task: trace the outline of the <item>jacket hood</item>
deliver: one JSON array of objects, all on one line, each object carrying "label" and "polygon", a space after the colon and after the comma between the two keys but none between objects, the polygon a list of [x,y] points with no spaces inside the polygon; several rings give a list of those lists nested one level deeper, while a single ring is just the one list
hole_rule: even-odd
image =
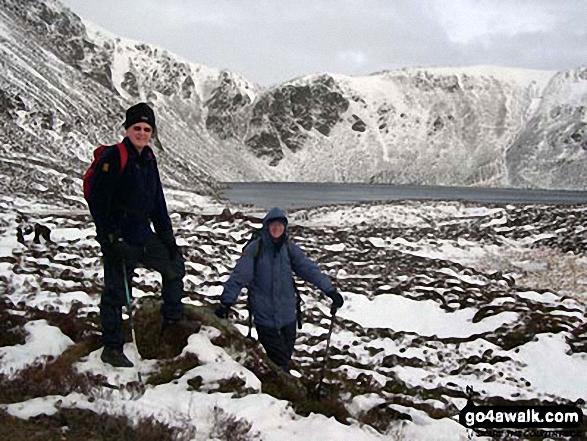
[{"label": "jacket hood", "polygon": [[284,213],[280,208],[274,207],[267,214],[264,218],[263,221],[263,226],[266,230],[267,229],[269,224],[270,223],[275,220],[282,220],[287,228],[288,221],[287,218]]}]

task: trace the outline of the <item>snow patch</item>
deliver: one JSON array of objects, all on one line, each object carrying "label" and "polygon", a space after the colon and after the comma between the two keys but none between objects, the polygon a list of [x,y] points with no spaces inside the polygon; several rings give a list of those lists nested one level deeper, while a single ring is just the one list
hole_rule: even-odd
[{"label": "snow patch", "polygon": [[62,333],[60,329],[54,326],[50,326],[46,320],[39,320],[26,323],[23,327],[27,333],[25,344],[5,347],[0,347],[0,358],[2,362],[0,365],[0,373],[12,378],[16,375],[19,370],[31,365],[40,360],[49,356],[56,357],[60,356],[69,346],[73,345],[73,341]]},{"label": "snow patch", "polygon": [[436,336],[440,338],[455,337],[465,338],[477,334],[492,331],[505,324],[512,323],[518,319],[518,314],[514,312],[503,312],[486,318],[474,324],[472,320],[477,310],[469,308],[449,313],[440,308],[439,304],[431,300],[417,301],[393,294],[382,294],[370,300],[364,296],[345,292],[345,308],[341,309],[339,314],[346,319],[354,321],[364,327],[373,328],[389,328],[395,331],[414,332],[422,336]]}]

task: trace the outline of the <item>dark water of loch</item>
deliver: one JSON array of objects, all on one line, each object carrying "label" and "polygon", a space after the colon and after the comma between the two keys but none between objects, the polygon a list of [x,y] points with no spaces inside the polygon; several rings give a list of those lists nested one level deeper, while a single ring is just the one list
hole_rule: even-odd
[{"label": "dark water of loch", "polygon": [[335,204],[351,204],[368,201],[429,200],[458,200],[484,203],[535,204],[587,204],[587,191],[547,190],[526,189],[451,187],[404,185],[378,185],[351,183],[286,183],[264,182],[260,183],[228,182],[227,187],[222,193],[222,197],[235,203],[252,204],[262,208],[280,207],[286,209],[305,208]]}]

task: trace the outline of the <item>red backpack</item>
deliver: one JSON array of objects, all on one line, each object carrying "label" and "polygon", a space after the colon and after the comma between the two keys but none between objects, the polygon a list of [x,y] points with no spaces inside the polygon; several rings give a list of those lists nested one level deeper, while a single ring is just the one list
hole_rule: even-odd
[{"label": "red backpack", "polygon": [[98,163],[103,152],[107,149],[111,147],[117,147],[119,152],[120,158],[120,174],[124,171],[127,161],[128,157],[128,153],[125,145],[121,142],[113,146],[102,145],[98,147],[94,150],[94,158],[90,166],[83,176],[83,186],[84,196],[87,201],[90,194],[91,189],[92,179],[95,173],[95,169]]}]

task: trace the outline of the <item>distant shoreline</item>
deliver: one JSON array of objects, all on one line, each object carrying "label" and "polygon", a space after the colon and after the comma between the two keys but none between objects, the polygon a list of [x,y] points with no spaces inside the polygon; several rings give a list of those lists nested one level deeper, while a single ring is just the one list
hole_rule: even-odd
[{"label": "distant shoreline", "polygon": [[461,201],[497,204],[529,204],[564,205],[587,204],[587,191],[501,188],[455,187],[433,186],[405,184],[396,185],[388,184],[344,183],[273,182],[223,182],[225,189],[221,191],[221,197],[236,203],[251,204],[265,208],[275,206],[286,208],[307,208],[325,205],[340,204],[351,204],[364,202],[414,200]]}]

